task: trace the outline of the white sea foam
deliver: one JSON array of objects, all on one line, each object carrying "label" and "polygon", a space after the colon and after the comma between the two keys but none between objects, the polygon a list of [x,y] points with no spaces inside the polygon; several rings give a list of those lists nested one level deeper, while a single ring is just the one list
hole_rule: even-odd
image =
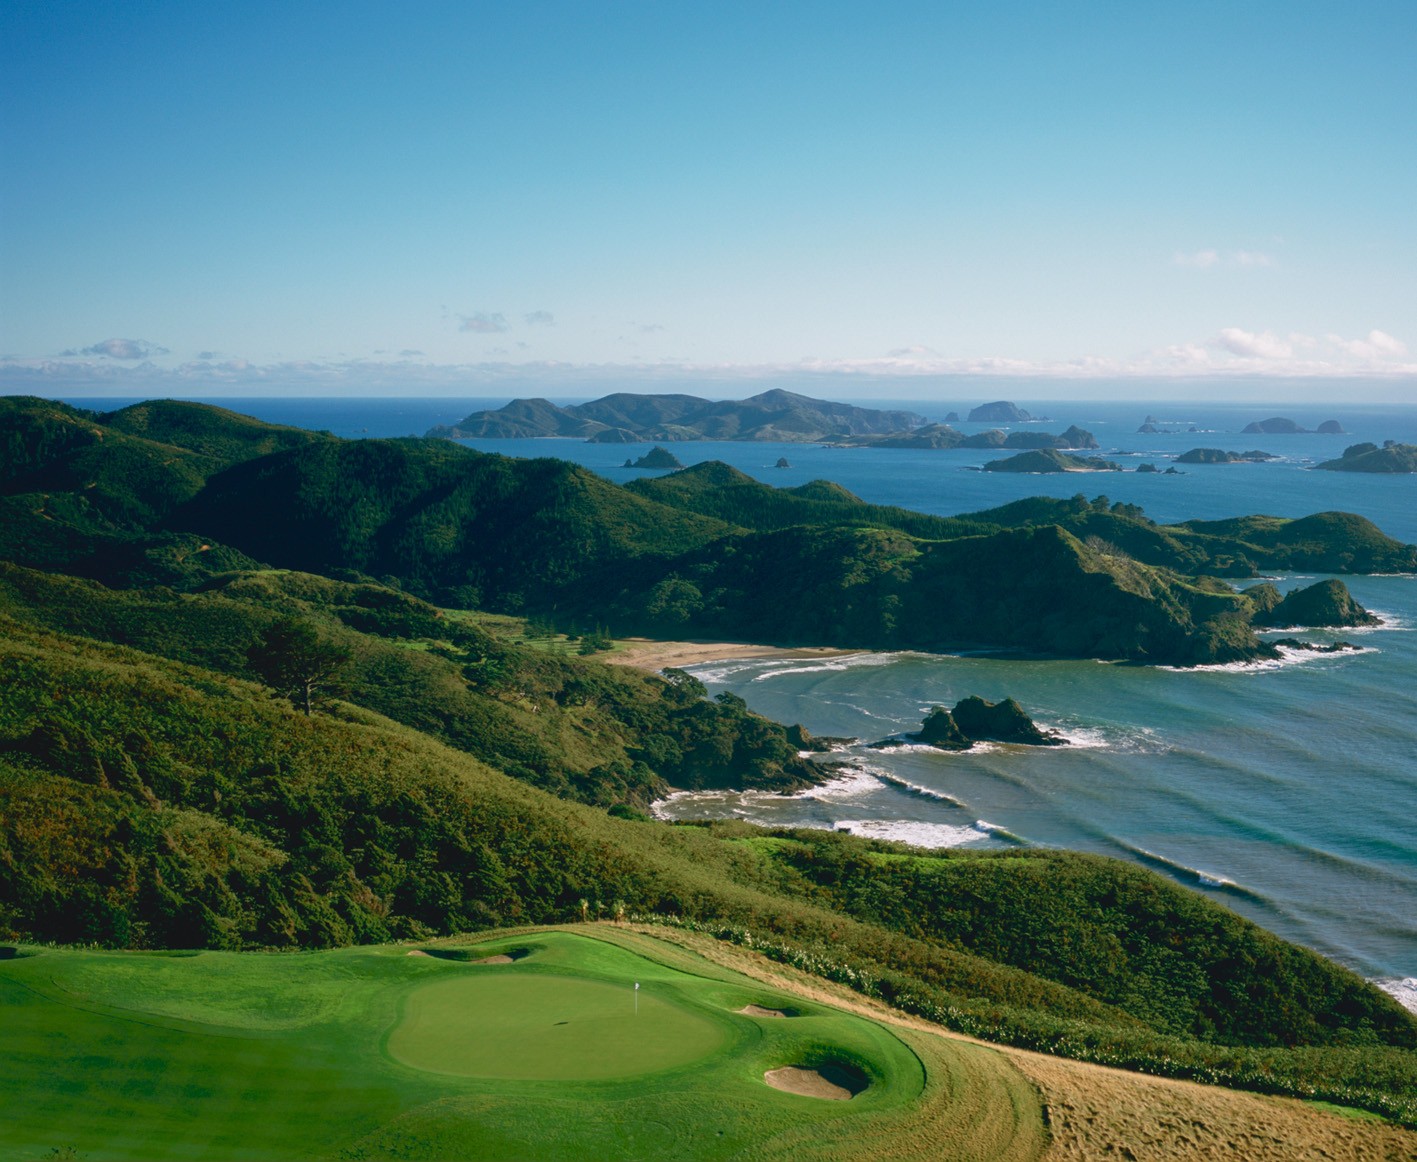
[{"label": "white sea foam", "polygon": [[910,794],[940,801],[962,808],[966,805],[962,801],[947,793],[930,788],[887,772],[880,772],[877,777],[884,782]]},{"label": "white sea foam", "polygon": [[1377,979],[1371,982],[1390,994],[1402,1005],[1417,1014],[1417,977]]},{"label": "white sea foam", "polygon": [[778,663],[754,676],[752,681],[757,682],[790,675],[830,672],[840,672],[859,667],[878,667],[888,665],[898,660],[900,655],[891,653],[860,653],[825,659],[805,664]]},{"label": "white sea foam", "polygon": [[717,684],[725,682],[744,671],[762,664],[760,659],[739,659],[698,664],[688,666],[684,669],[705,684]]},{"label": "white sea foam", "polygon": [[881,780],[875,770],[866,765],[857,765],[843,770],[827,782],[799,792],[794,796],[778,796],[782,798],[796,798],[826,801],[850,799],[879,789]]},{"label": "white sea foam", "polygon": [[1232,879],[1221,874],[1197,868],[1141,847],[1123,844],[1144,862],[1184,878],[1192,878],[1199,887],[1217,890],[1225,890],[1254,898],[1258,898],[1256,893],[1244,887]]},{"label": "white sea foam", "polygon": [[988,834],[985,828],[977,825],[963,826],[902,819],[890,820],[840,820],[834,828],[869,838],[895,840],[926,848],[953,847],[984,840]]},{"label": "white sea foam", "polygon": [[1228,673],[1251,674],[1272,671],[1294,666],[1307,664],[1326,659],[1354,657],[1364,654],[1382,652],[1373,647],[1361,647],[1357,649],[1333,652],[1301,649],[1285,646],[1278,646],[1280,658],[1260,659],[1250,661],[1199,665],[1191,667],[1161,666],[1157,669],[1180,673]]},{"label": "white sea foam", "polygon": [[1153,729],[1144,727],[1125,730],[1117,727],[1083,726],[1062,722],[1046,722],[1041,720],[1037,723],[1041,729],[1056,732],[1068,741],[1071,748],[1082,750],[1104,750],[1128,753],[1162,753],[1171,749]]},{"label": "white sea foam", "polygon": [[1408,619],[1392,613],[1374,608],[1370,608],[1369,612],[1379,618],[1380,624],[1370,626],[1342,627],[1334,631],[1344,634],[1363,634],[1386,631],[1411,632],[1414,628],[1414,623]]},{"label": "white sea foam", "polygon": [[898,737],[887,740],[888,746],[882,749],[893,755],[908,754],[928,755],[949,758],[965,756],[976,756],[998,752],[1006,749],[1006,745],[991,741],[975,741],[966,749],[946,749],[927,744],[917,743]]},{"label": "white sea foam", "polygon": [[974,822],[974,827],[977,831],[995,838],[1004,839],[1017,844],[1026,844],[1026,840],[1004,827],[981,819]]}]

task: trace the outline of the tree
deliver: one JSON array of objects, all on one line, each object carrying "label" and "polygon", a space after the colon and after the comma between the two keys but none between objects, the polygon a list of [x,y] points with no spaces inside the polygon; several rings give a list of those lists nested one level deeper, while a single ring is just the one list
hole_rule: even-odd
[{"label": "tree", "polygon": [[307,716],[311,714],[316,693],[329,685],[350,659],[351,654],[348,648],[328,638],[309,622],[285,619],[268,628],[247,652],[248,661],[253,671],[270,686],[301,706]]}]

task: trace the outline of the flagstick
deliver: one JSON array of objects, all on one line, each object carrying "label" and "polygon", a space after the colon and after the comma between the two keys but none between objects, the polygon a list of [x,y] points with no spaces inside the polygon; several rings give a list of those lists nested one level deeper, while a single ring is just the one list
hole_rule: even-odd
[{"label": "flagstick", "polygon": [[635,982],[634,987],[634,995],[635,1005],[634,1010],[636,1017],[638,1012],[638,998],[639,982]]}]

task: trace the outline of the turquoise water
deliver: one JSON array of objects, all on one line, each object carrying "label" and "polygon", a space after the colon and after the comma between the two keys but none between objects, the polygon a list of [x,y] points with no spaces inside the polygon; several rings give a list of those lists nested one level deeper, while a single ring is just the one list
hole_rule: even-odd
[{"label": "turquoise water", "polygon": [[[867,742],[915,728],[929,707],[971,695],[1017,698],[1041,723],[1061,729],[1075,745],[1044,750],[991,746],[960,755],[915,748],[877,752],[855,746],[838,755],[855,769],[830,785],[798,796],[682,794],[659,806],[666,817],[736,816],[763,823],[838,827],[930,845],[1045,844],[1100,852],[1140,861],[1208,894],[1284,936],[1317,949],[1417,1000],[1417,577],[1346,577],[1358,601],[1384,615],[1381,628],[1341,635],[1365,647],[1361,653],[1295,657],[1282,664],[1176,671],[1095,663],[901,654],[858,654],[836,659],[737,661],[694,667],[711,691],[732,690],[763,714],[824,734],[856,736]],[[1417,542],[1417,478],[1307,471],[1358,440],[1417,442],[1417,408],[1392,408],[1030,403],[1020,405],[1054,417],[1042,430],[1059,431],[1072,422],[1093,431],[1111,459],[1164,466],[1194,446],[1266,450],[1284,458],[1274,463],[1194,466],[1177,476],[1124,473],[1053,476],[986,475],[977,466],[1005,452],[838,449],[806,445],[691,443],[672,446],[684,463],[718,458],[779,487],[830,478],[869,501],[943,514],[978,510],[1030,495],[1102,494],[1141,505],[1157,520],[1209,519],[1261,512],[1290,517],[1331,509],[1360,513],[1403,541]],[[407,435],[504,401],[240,400],[221,403],[263,418],[355,436]],[[645,474],[620,466],[645,446],[598,446],[570,440],[465,441],[488,452],[570,458],[620,482]],[[1240,436],[1245,422],[1286,415],[1309,428],[1334,417],[1346,435]],[[876,403],[941,417],[960,403]],[[1150,410],[1174,435],[1140,435],[1135,430]],[[1281,589],[1313,580],[1281,577]],[[793,467],[772,468],[780,455]]]}]

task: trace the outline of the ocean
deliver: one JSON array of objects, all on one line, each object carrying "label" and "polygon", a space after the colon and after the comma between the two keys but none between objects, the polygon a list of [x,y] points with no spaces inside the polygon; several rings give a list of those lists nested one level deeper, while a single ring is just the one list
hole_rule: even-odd
[{"label": "ocean", "polygon": [[[1356,598],[1385,619],[1376,629],[1309,635],[1361,644],[1361,652],[1287,656],[1282,662],[1176,670],[1087,662],[863,652],[831,659],[727,661],[692,668],[713,693],[732,690],[757,711],[816,733],[861,739],[832,757],[849,763],[849,773],[801,795],[678,793],[657,806],[664,818],[737,817],[764,824],[827,827],[933,846],[1049,845],[1097,852],[1143,863],[1294,940],[1351,967],[1417,1006],[1417,576],[1345,577]],[[778,487],[828,478],[868,501],[946,515],[983,509],[1031,495],[1102,495],[1140,505],[1162,523],[1262,513],[1292,517],[1331,509],[1359,513],[1404,542],[1417,542],[1417,478],[1308,471],[1358,440],[1417,442],[1416,408],[1019,400],[1020,406],[1053,418],[1029,428],[1057,432],[1074,423],[1095,433],[1103,455],[1130,468],[1146,462],[1165,470],[1187,448],[1258,449],[1279,455],[1276,462],[1186,467],[1176,475],[1127,472],[1036,476],[984,473],[976,469],[1004,452],[845,449],[800,444],[678,443],[670,448],[686,464],[717,458]],[[970,695],[1016,698],[1039,723],[1063,731],[1073,745],[1048,749],[987,745],[956,755],[913,746],[879,752],[860,745],[915,729],[928,709]],[[212,402],[265,419],[355,437],[417,434],[502,400],[225,399]],[[646,447],[543,440],[463,440],[481,451],[572,459],[620,483],[645,473],[622,465]],[[1240,435],[1246,422],[1284,415],[1309,428],[1336,418],[1343,435]],[[864,406],[903,407],[940,420],[960,402],[860,401]],[[1275,578],[1282,590],[1317,579],[1295,574]],[[81,406],[115,408],[129,401],[72,400]],[[1149,412],[1166,433],[1137,432]],[[966,433],[994,425],[960,423]]]}]

